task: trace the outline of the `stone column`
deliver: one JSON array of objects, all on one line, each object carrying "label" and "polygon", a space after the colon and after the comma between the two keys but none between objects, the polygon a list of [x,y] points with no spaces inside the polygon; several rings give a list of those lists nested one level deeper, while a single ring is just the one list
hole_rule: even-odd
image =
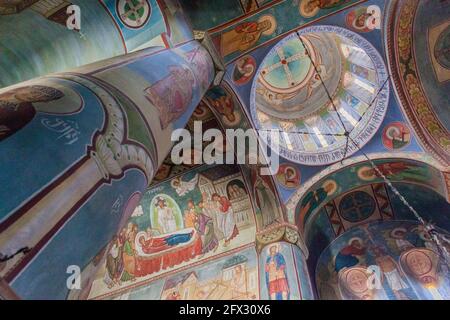
[{"label": "stone column", "polygon": [[172,147],[171,134],[174,129],[183,128],[214,77],[214,67],[209,53],[195,40],[172,49],[149,49],[104,61],[69,72],[50,75],[0,90],[0,204],[0,254],[4,257],[15,256],[0,268],[0,277],[4,277],[22,298],[65,298],[68,291],[66,284],[68,266],[83,269],[108,242],[129,217],[140,200],[141,193],[150,183],[155,172]]}]

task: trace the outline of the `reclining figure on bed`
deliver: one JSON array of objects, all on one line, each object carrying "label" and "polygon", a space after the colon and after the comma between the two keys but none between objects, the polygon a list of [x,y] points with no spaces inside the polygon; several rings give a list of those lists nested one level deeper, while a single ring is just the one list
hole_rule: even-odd
[{"label": "reclining figure on bed", "polygon": [[180,244],[186,243],[190,241],[194,235],[194,230],[189,232],[173,234],[169,235],[157,236],[153,236],[151,232],[147,232],[144,236],[144,234],[139,235],[138,241],[143,253],[147,254],[151,254],[160,252],[165,250],[170,249]]}]

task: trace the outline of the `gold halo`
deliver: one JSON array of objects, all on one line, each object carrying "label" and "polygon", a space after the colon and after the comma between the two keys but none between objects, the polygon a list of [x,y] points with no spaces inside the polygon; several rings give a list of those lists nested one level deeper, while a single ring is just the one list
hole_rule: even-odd
[{"label": "gold halo", "polygon": [[275,31],[277,27],[277,23],[275,18],[271,15],[263,15],[258,19],[258,23],[260,23],[266,20],[270,20],[271,24],[271,28],[263,32],[262,31],[262,35],[268,36],[272,35]]},{"label": "gold halo", "polygon": [[386,137],[391,138],[389,139],[393,139],[395,137],[391,134],[394,132],[399,135],[400,134],[401,134],[400,130],[397,126],[393,125],[391,126],[389,126],[386,131]]},{"label": "gold halo", "polygon": [[275,246],[277,249],[278,254],[281,250],[281,246],[280,243],[272,243],[268,245],[267,246],[267,250],[266,248],[267,252],[266,250],[267,255],[270,255],[270,249]]},{"label": "gold halo", "polygon": [[355,240],[360,242],[361,246],[362,245],[364,241],[363,240],[362,238],[358,237],[354,237],[350,239],[347,241],[347,245],[348,244],[350,245],[354,240],[355,242]]},{"label": "gold halo", "polygon": [[374,170],[370,167],[368,166],[364,166],[360,168],[359,168],[357,173],[359,178],[364,181],[372,181],[376,179],[376,177],[375,173],[371,173],[373,174],[369,176],[368,177],[363,175],[364,171],[370,170]]},{"label": "gold halo", "polygon": [[300,14],[301,15],[306,18],[310,18],[314,16],[318,13],[320,9],[318,6],[312,11],[308,13],[306,13],[305,6],[312,0],[301,0],[301,2],[299,6],[299,10]]},{"label": "gold halo", "polygon": [[331,185],[332,187],[331,191],[327,192],[328,196],[330,196],[334,194],[337,190],[338,186],[336,182],[335,181],[330,179],[330,180],[325,181],[322,186],[324,189],[326,185]]}]

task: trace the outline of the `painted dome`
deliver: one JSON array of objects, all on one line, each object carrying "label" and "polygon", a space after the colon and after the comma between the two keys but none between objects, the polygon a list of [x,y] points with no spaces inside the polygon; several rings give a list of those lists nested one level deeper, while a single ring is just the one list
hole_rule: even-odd
[{"label": "painted dome", "polygon": [[[256,127],[263,130],[272,129],[279,131],[279,152],[281,156],[298,163],[312,165],[320,165],[332,163],[341,160],[345,153],[346,139],[344,135],[346,131],[351,132],[351,138],[357,142],[360,147],[369,141],[381,124],[387,108],[388,98],[387,70],[382,59],[376,50],[365,39],[346,29],[329,26],[314,26],[292,34],[283,39],[267,54],[258,70],[258,74],[253,84],[251,100],[251,111]],[[348,155],[356,152],[356,148],[350,144]],[[334,107],[331,102],[330,97],[334,100]]]}]

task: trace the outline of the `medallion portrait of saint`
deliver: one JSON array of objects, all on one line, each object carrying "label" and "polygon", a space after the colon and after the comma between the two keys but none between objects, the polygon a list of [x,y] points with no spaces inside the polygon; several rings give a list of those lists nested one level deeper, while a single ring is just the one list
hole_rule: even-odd
[{"label": "medallion portrait of saint", "polygon": [[0,142],[5,139],[13,135],[18,131],[25,127],[28,123],[32,121],[39,109],[35,104],[49,102],[60,99],[65,95],[60,90],[45,86],[37,85],[16,88],[0,94]]},{"label": "medallion portrait of saint", "polygon": [[242,53],[254,47],[263,35],[271,35],[275,32],[277,25],[275,17],[268,15],[262,17],[257,21],[244,22],[238,25],[233,29],[227,31],[214,40],[219,48],[220,53],[224,57],[236,52]]}]

